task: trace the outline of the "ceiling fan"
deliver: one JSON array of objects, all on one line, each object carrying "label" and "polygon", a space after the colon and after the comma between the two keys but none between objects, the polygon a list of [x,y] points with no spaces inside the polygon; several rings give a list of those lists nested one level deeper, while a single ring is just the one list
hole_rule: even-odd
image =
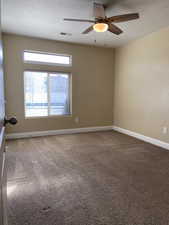
[{"label": "ceiling fan", "polygon": [[64,22],[65,21],[84,22],[93,23],[95,24],[91,26],[82,32],[82,34],[87,34],[93,30],[94,30],[97,32],[104,32],[108,30],[108,31],[113,33],[117,35],[121,34],[123,31],[113,23],[117,23],[124,22],[131,20],[134,20],[139,18],[139,14],[138,13],[134,13],[119,15],[110,17],[106,17],[105,12],[105,5],[98,3],[94,3],[94,8],[93,8],[95,20],[81,19],[76,19],[64,18]]}]

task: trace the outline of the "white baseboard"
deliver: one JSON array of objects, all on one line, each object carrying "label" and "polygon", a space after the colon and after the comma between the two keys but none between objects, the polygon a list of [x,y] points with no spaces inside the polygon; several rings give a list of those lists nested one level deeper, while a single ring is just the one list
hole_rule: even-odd
[{"label": "white baseboard", "polygon": [[115,126],[99,126],[95,127],[86,127],[82,128],[64,129],[57,130],[39,131],[32,132],[16,133],[7,134],[5,139],[14,139],[27,138],[34,137],[47,136],[63,134],[71,134],[78,133],[93,132],[100,131],[113,130],[136,138],[152,144],[166,149],[169,150],[169,143],[164,142],[157,139],[146,136],[143,135],[132,131]]},{"label": "white baseboard", "polygon": [[144,141],[152,144],[166,149],[169,150],[169,143],[164,142],[157,139],[146,136],[143,135],[129,130],[125,129],[115,126],[113,126],[113,130],[117,131],[121,133],[126,134],[128,135]]},{"label": "white baseboard", "polygon": [[112,130],[112,126],[99,126],[97,127],[86,127],[82,128],[66,129],[55,130],[41,131],[30,132],[18,133],[14,133],[8,134],[6,135],[6,139],[16,139],[25,138],[34,137],[47,136],[63,134],[68,134],[79,133],[92,132],[101,131]]}]

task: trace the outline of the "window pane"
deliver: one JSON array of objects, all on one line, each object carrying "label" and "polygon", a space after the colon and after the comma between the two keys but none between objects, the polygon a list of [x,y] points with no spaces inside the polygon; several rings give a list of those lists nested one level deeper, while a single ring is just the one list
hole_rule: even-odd
[{"label": "window pane", "polygon": [[55,73],[57,74],[50,74],[50,115],[65,115],[70,114],[70,107],[69,88],[69,75],[60,73]]},{"label": "window pane", "polygon": [[33,62],[38,62],[46,64],[62,64],[69,65],[70,63],[70,56],[64,56],[63,54],[63,56],[55,54],[42,53],[30,52],[26,52],[25,50],[24,55],[24,61]]},{"label": "window pane", "polygon": [[47,116],[48,114],[48,102],[47,79],[47,73],[43,72],[28,72],[28,71],[24,73],[25,77],[25,111],[26,117]]}]

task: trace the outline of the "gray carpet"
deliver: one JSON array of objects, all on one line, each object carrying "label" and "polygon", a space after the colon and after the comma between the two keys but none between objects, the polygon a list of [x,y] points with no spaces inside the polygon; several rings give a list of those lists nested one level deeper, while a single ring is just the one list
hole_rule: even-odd
[{"label": "gray carpet", "polygon": [[111,132],[102,132],[55,136],[8,141],[7,161],[8,165],[8,203],[9,225],[169,225],[169,151],[151,145],[119,133],[110,131]]}]

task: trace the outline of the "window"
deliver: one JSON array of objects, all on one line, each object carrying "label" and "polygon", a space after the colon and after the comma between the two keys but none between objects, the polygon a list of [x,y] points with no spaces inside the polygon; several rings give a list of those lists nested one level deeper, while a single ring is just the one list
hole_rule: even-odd
[{"label": "window", "polygon": [[49,53],[38,52],[28,51],[24,51],[24,62],[27,63],[39,64],[52,65],[58,65],[71,66],[71,56],[66,55],[62,55]]},{"label": "window", "polygon": [[25,101],[25,116],[28,117],[41,117],[57,115],[69,115],[71,114],[70,97],[70,85],[71,81],[70,74],[66,73],[54,72],[43,72],[29,71],[25,71],[24,73]]}]

